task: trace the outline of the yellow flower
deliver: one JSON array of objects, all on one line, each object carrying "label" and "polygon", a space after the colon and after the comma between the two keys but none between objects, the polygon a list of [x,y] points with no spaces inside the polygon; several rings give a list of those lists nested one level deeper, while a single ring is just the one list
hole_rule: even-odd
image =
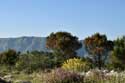
[{"label": "yellow flower", "polygon": [[62,66],[63,69],[75,72],[81,72],[85,70],[86,66],[86,62],[82,61],[81,59],[73,58],[74,59],[70,59],[64,62]]}]

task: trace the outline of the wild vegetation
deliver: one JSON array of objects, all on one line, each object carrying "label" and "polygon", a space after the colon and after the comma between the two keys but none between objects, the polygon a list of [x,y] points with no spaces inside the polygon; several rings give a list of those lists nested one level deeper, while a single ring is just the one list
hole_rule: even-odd
[{"label": "wild vegetation", "polygon": [[98,33],[96,33],[93,35],[84,39],[85,48],[88,53],[88,55],[84,57],[79,57],[76,51],[82,46],[82,43],[80,43],[78,37],[74,36],[70,33],[66,32],[56,32],[58,33],[53,33],[48,36],[46,46],[52,51],[48,52],[35,51],[22,53],[21,52],[17,52],[14,50],[10,49],[4,52],[0,53],[0,75],[1,79],[5,80],[11,83],[62,83],[125,83],[125,71],[124,73],[125,65],[125,37],[122,37],[117,39],[113,41],[107,39],[106,35]]}]

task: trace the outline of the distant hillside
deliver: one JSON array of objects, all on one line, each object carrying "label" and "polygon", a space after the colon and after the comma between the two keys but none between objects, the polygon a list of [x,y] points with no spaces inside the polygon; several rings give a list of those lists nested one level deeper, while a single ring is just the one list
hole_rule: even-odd
[{"label": "distant hillside", "polygon": [[[21,37],[17,38],[0,38],[0,52],[4,51],[8,49],[16,49],[14,50],[24,52],[28,51],[32,51],[36,50],[41,51],[47,51],[47,49],[45,45],[46,45],[46,38],[44,37]],[[78,50],[78,55],[82,56],[83,55],[86,53],[84,48],[84,44],[82,48]]]}]

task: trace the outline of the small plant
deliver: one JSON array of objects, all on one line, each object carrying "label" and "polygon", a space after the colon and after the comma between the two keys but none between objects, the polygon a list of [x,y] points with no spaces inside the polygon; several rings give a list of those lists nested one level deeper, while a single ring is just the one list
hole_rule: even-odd
[{"label": "small plant", "polygon": [[57,69],[53,71],[52,72],[47,74],[44,79],[45,81],[45,83],[79,83],[83,81],[83,77],[82,76],[78,74],[73,72],[69,72],[63,69],[59,68],[60,69]]},{"label": "small plant", "polygon": [[70,59],[64,62],[62,66],[63,69],[75,72],[80,72],[85,71],[89,68],[89,64],[88,66],[86,61],[82,61],[81,59],[73,58],[75,59]]}]

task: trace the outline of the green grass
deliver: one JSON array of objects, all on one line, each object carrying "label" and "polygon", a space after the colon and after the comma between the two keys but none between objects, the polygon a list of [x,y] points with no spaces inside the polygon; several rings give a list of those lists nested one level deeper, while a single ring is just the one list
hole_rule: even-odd
[{"label": "green grass", "polygon": [[27,81],[31,81],[33,83],[42,83],[42,81],[37,75],[37,73],[30,74],[26,74],[22,73],[20,74],[13,74],[13,80],[12,78],[13,82],[16,83],[14,81],[21,80]]}]

